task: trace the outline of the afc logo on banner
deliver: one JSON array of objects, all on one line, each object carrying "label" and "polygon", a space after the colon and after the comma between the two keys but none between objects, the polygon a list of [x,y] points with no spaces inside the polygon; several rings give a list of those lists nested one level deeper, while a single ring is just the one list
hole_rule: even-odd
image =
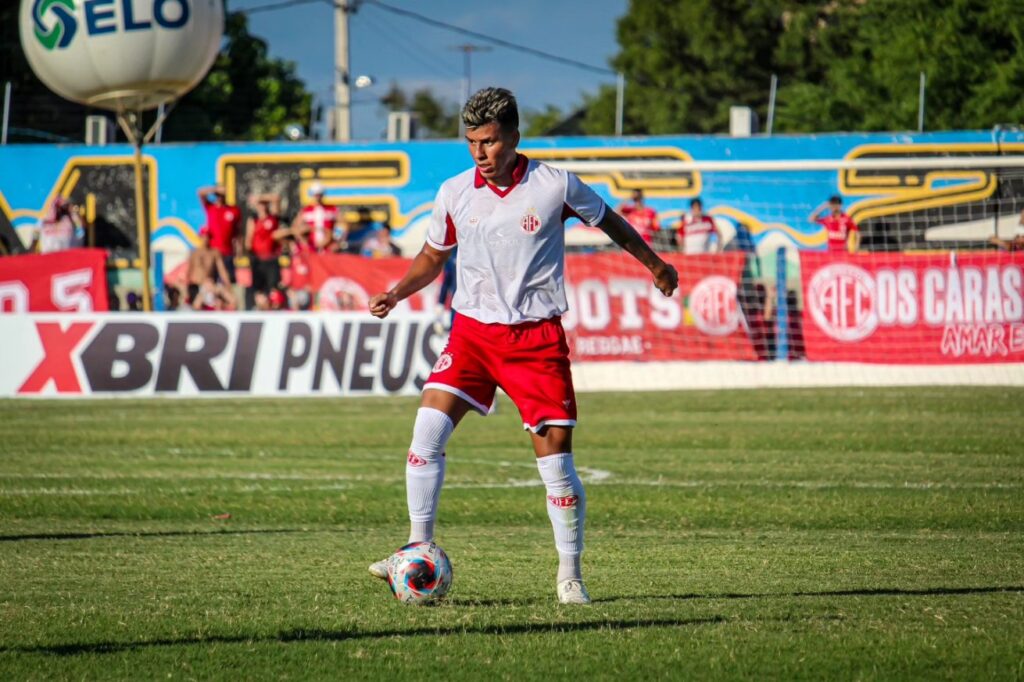
[{"label": "afc logo on banner", "polygon": [[898,327],[907,328],[919,326],[943,329],[969,328],[974,333],[982,328],[1019,323],[1024,319],[1024,280],[1020,267],[1014,264],[1000,264],[881,268],[873,272],[849,263],[833,263],[818,269],[807,284],[805,306],[817,326],[830,338],[844,342],[857,342],[868,338],[878,330]]},{"label": "afc logo on banner", "polygon": [[737,285],[732,279],[719,275],[703,278],[693,289],[689,298],[689,309],[695,325],[701,332],[713,336],[727,336],[736,331],[739,325],[739,314],[737,306]]}]

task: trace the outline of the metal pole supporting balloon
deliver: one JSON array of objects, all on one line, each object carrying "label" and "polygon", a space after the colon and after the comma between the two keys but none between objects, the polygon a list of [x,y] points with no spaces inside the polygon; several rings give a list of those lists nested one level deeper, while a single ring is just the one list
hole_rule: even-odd
[{"label": "metal pole supporting balloon", "polygon": [[153,306],[152,287],[150,280],[150,233],[145,195],[144,171],[142,150],[145,143],[149,142],[160,127],[173,108],[173,104],[162,107],[155,122],[147,133],[143,136],[141,113],[118,111],[117,116],[118,123],[133,146],[134,152],[135,203],[137,227],[137,239],[143,290],[142,295],[144,312],[150,312]]}]

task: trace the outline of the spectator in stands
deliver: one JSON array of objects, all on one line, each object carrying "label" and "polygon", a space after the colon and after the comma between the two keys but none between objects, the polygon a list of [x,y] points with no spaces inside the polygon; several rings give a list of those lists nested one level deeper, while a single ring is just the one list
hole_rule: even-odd
[{"label": "spectator in stands", "polygon": [[[683,253],[691,255],[695,254],[712,253],[721,246],[721,236],[712,217],[703,213],[702,201],[697,197],[690,201],[690,213],[681,217],[677,230],[677,242]],[[716,238],[713,242],[712,237]]]},{"label": "spectator in stands", "polygon": [[368,207],[362,206],[357,209],[357,217],[355,221],[347,224],[346,237],[346,244],[343,250],[348,253],[361,253],[364,242],[377,232],[378,229],[373,219],[371,211]]},{"label": "spectator in stands", "polygon": [[186,301],[195,309],[221,309],[214,306],[212,299],[223,299],[230,307],[234,307],[234,298],[225,261],[220,251],[212,247],[210,229],[204,226],[200,231],[201,245],[192,251],[188,258],[187,291]]},{"label": "spectator in stands", "polygon": [[336,206],[327,205],[324,200],[325,192],[323,187],[319,182],[315,182],[310,185],[309,191],[313,199],[313,203],[302,208],[293,221],[291,231],[298,243],[303,249],[318,253],[322,253],[337,250],[338,243],[336,232],[339,226],[339,212]]},{"label": "spectator in stands", "polygon": [[175,312],[189,309],[182,303],[182,292],[178,287],[167,284],[164,289],[165,299],[165,310],[168,312]]},{"label": "spectator in stands", "polygon": [[277,311],[286,310],[288,309],[286,296],[280,289],[274,289],[269,292],[268,301],[269,310]]},{"label": "spectator in stands", "polygon": [[1013,237],[1009,240],[1002,240],[996,235],[991,238],[990,242],[998,248],[1003,250],[1012,251],[1024,250],[1024,210],[1022,210]]},{"label": "spectator in stands", "polygon": [[228,277],[227,281],[234,284],[234,257],[242,254],[242,247],[239,228],[241,213],[237,206],[227,204],[225,188],[221,185],[199,187],[197,193],[206,215],[206,228],[210,236],[210,244],[221,255]]},{"label": "spectator in stands", "polygon": [[644,204],[644,192],[640,189],[634,189],[632,196],[632,201],[621,204],[617,210],[637,232],[648,245],[652,245],[656,235],[660,229],[657,214],[653,209]]},{"label": "spectator in stands", "polygon": [[291,232],[288,228],[281,228],[279,219],[280,199],[279,194],[259,194],[250,197],[249,203],[255,212],[247,221],[245,240],[245,248],[249,252],[252,277],[252,286],[246,290],[246,309],[255,308],[255,293],[260,292],[267,294],[271,290],[279,287],[281,279],[279,259],[282,243]]},{"label": "spectator in stands", "polygon": [[33,249],[41,253],[52,253],[82,247],[85,242],[85,224],[78,206],[71,204],[62,197],[56,197],[42,220],[37,224],[33,241]]},{"label": "spectator in stands", "polygon": [[[859,246],[859,228],[849,215],[844,212],[842,206],[842,198],[834,194],[826,203],[819,206],[809,217],[809,221],[823,226],[827,236],[827,251],[834,253],[853,253],[857,251]],[[827,210],[828,214],[822,217]]]},{"label": "spectator in stands", "polygon": [[389,223],[385,222],[382,226],[368,237],[363,240],[360,253],[365,257],[376,258],[392,257],[401,255],[401,249],[392,241],[391,234],[391,227]]}]

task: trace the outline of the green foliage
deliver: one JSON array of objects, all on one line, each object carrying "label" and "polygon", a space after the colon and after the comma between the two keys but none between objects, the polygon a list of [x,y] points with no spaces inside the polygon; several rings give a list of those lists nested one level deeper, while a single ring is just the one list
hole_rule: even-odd
[{"label": "green foliage", "polygon": [[439,98],[428,88],[422,88],[409,95],[396,84],[392,83],[390,89],[381,99],[381,104],[389,111],[409,111],[415,114],[420,136],[430,138],[454,138],[458,136],[459,124],[459,108],[457,104],[445,101]]},{"label": "green foliage", "polygon": [[247,140],[261,141],[279,139],[288,123],[309,127],[312,97],[295,73],[295,65],[291,62],[269,58],[267,42],[248,33],[248,19],[243,13],[229,13],[226,18],[224,45],[209,73],[197,87],[180,101],[164,127],[163,138],[168,141]]},{"label": "green foliage", "polygon": [[495,416],[464,418],[448,447],[447,481],[440,505],[439,540],[452,557],[456,579],[449,600],[436,608],[403,608],[364,567],[395,549],[407,537],[403,463],[417,399],[4,401],[0,435],[0,679],[375,679],[431,675],[440,679],[1019,679],[1024,635],[1024,455],[1019,444],[1021,389],[956,387],[581,394],[575,451],[589,500],[584,571],[595,603],[584,609],[554,604],[555,553],[533,456],[516,409],[504,398]]},{"label": "green foliage", "polygon": [[[976,129],[1024,119],[1024,4],[1013,0],[870,0],[633,0],[618,25],[619,52],[611,63],[627,77],[625,132],[642,134],[725,133],[730,105],[752,106],[766,120],[771,74],[780,77],[774,132],[916,129],[919,73],[927,74],[926,129]],[[605,87],[586,102],[589,108],[583,127],[590,134],[610,134],[614,128],[614,87]]]}]

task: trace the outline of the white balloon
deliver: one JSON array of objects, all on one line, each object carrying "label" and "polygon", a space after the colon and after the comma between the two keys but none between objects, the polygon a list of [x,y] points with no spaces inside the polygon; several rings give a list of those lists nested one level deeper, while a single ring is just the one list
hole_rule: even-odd
[{"label": "white balloon", "polygon": [[152,108],[186,93],[204,77],[217,55],[224,30],[223,0],[22,0],[19,23],[22,46],[31,67],[43,83],[63,97],[86,105],[118,111],[134,111]]}]

